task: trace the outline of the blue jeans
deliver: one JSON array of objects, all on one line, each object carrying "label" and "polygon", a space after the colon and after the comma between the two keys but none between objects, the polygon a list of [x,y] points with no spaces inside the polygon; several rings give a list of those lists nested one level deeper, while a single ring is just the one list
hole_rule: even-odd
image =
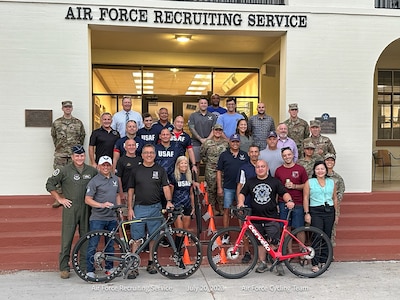
[{"label": "blue jeans", "polygon": [[233,202],[236,198],[236,190],[234,189],[229,189],[225,188],[223,189],[224,195],[224,208],[229,208],[231,207]]},{"label": "blue jeans", "polygon": [[[145,238],[146,235],[145,230],[145,225],[147,226],[148,234],[150,235],[154,233],[158,229],[162,223],[162,218],[154,220],[149,220],[141,222],[131,223],[131,233],[132,239],[137,240],[141,238]],[[161,203],[157,203],[150,205],[135,205],[134,208],[135,219],[150,217],[161,217],[161,207],[162,209]],[[155,240],[158,237],[154,237]]]},{"label": "blue jeans", "polygon": [[[94,272],[95,270],[94,265],[94,261],[93,257],[96,253],[96,249],[100,239],[100,236],[95,236],[90,239],[87,251],[87,272]],[[117,227],[117,220],[109,221],[93,220],[89,222],[90,227],[90,231],[95,230],[100,230],[102,229],[111,231]],[[114,253],[114,243],[111,239],[104,252],[110,253]],[[106,270],[111,270],[113,267],[113,261],[107,261],[105,266]],[[107,244],[109,240],[108,238],[105,238],[105,244]]]},{"label": "blue jeans", "polygon": [[[295,206],[291,213],[291,216],[289,220],[289,224],[287,224],[293,228],[297,228],[303,226],[304,226],[304,210],[303,206],[297,206],[299,205]],[[289,211],[284,202],[279,202],[279,207],[280,219],[285,220],[287,219],[287,216]]]}]

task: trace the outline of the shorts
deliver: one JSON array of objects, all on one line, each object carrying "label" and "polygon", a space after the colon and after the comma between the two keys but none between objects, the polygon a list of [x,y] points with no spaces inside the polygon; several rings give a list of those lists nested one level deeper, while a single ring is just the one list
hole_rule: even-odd
[{"label": "shorts", "polygon": [[224,188],[223,190],[224,194],[223,198],[224,204],[224,208],[230,208],[232,205],[234,200],[236,200],[236,190],[234,189],[228,189]]},{"label": "shorts", "polygon": [[[289,221],[289,225],[293,228],[297,228],[303,226],[304,226],[304,210],[303,206],[299,205],[296,205],[293,210],[292,209],[291,216]],[[287,219],[287,216],[289,211],[286,207],[284,202],[279,202],[279,207],[280,219],[285,220]]]},{"label": "shorts", "polygon": [[186,216],[191,216],[192,208],[192,206],[190,202],[188,202],[190,203],[185,205],[183,204],[177,204],[173,203],[175,208],[178,209],[182,207],[183,207],[183,215]]},{"label": "shorts", "polygon": [[[258,223],[253,223],[253,224],[256,228],[264,237],[267,241],[269,243],[273,245],[277,245],[279,244],[280,236],[280,223],[271,221],[272,222]],[[261,245],[261,243],[257,240],[258,244]]]},{"label": "shorts", "polygon": [[200,162],[201,160],[200,152],[201,146],[192,146],[192,147],[194,154],[196,163]]},{"label": "shorts", "polygon": [[[132,239],[137,240],[141,238],[146,238],[145,225],[147,228],[149,236],[154,233],[159,228],[162,223],[162,218],[154,220],[149,220],[141,222],[131,223],[131,235]],[[148,205],[135,205],[134,208],[135,220],[136,218],[155,217],[161,217],[161,202],[156,204]],[[154,239],[158,238],[156,236]]]}]

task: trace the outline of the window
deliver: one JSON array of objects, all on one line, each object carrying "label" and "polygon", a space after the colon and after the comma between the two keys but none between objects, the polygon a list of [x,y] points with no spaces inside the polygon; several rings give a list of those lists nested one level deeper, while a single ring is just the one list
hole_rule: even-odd
[{"label": "window", "polygon": [[400,139],[400,71],[396,70],[383,70],[378,72],[378,88],[377,86],[378,94],[378,139],[387,140]]}]

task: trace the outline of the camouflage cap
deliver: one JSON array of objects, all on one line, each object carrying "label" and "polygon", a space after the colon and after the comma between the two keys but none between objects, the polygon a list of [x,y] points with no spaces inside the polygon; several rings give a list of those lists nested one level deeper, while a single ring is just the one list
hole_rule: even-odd
[{"label": "camouflage cap", "polygon": [[76,154],[80,154],[85,153],[85,150],[83,146],[81,145],[76,145],[72,147],[72,153]]},{"label": "camouflage cap", "polygon": [[62,106],[65,107],[72,106],[72,101],[66,100],[68,101],[62,101]]},{"label": "camouflage cap", "polygon": [[213,127],[214,130],[219,129],[223,130],[223,128],[222,124],[220,124],[216,123]]},{"label": "camouflage cap", "polygon": [[291,103],[293,104],[289,104],[289,110],[298,110],[298,104],[296,103]]},{"label": "camouflage cap", "polygon": [[315,149],[316,148],[314,144],[311,142],[305,142],[304,145],[304,149],[309,149],[310,148]]},{"label": "camouflage cap", "polygon": [[336,155],[332,153],[327,153],[326,155],[325,153],[324,160],[326,160],[330,158],[334,159],[335,161],[336,159]]},{"label": "camouflage cap", "polygon": [[310,123],[310,127],[319,127],[321,126],[321,122],[318,120],[311,120]]}]

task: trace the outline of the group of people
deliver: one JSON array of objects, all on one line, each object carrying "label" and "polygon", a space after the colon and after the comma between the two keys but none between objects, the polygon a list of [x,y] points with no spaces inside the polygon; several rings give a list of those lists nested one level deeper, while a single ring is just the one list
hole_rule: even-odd
[{"label": "group of people", "polygon": [[[61,278],[69,278],[69,262],[72,240],[78,225],[80,236],[93,229],[111,229],[116,227],[116,216],[108,208],[116,204],[126,203],[128,207],[128,218],[159,216],[162,207],[183,206],[184,210],[183,217],[177,219],[176,226],[188,229],[194,208],[193,190],[196,185],[192,173],[199,173],[200,161],[204,164],[208,196],[216,216],[222,215],[224,228],[229,225],[229,209],[232,204],[251,206],[255,215],[284,218],[288,208],[294,208],[291,226],[295,228],[307,222],[322,229],[333,239],[332,228],[339,211],[339,204],[345,190],[343,180],[333,169],[336,157],[334,148],[329,138],[320,135],[320,122],[311,121],[309,130],[308,123],[297,117],[298,104],[289,104],[289,119],[275,127],[274,119],[265,113],[265,104],[259,103],[257,107],[258,114],[249,118],[236,112],[236,102],[233,97],[226,100],[226,109],[220,106],[220,96],[214,93],[210,100],[201,97],[198,102],[198,110],[192,113],[188,120],[190,135],[183,131],[185,120],[180,115],[170,124],[168,110],[162,107],[158,112],[159,120],[154,122],[150,113],[140,114],[131,110],[132,104],[130,97],[123,97],[122,103],[123,109],[115,114],[103,113],[100,118],[101,126],[92,132],[89,143],[89,155],[90,165],[85,164],[86,153],[82,145],[85,137],[85,132],[82,122],[72,116],[72,101],[62,101],[63,116],[54,121],[51,131],[55,147],[54,171],[45,186],[55,200],[53,207],[63,206],[63,215],[60,263]],[[130,244],[134,252],[147,234],[151,235],[161,224],[161,219],[132,224]],[[150,255],[147,270],[151,275],[157,272]],[[256,272],[263,272],[267,269],[265,260],[261,260]],[[88,259],[87,266],[88,276],[94,276],[94,268]],[[270,236],[270,228],[261,224],[259,229]],[[135,278],[138,274],[136,269],[128,278]],[[93,251],[97,245],[89,245],[88,252]],[[247,252],[242,262],[251,259]],[[279,228],[270,238],[274,241]],[[106,272],[111,272],[112,266],[106,266]],[[331,207],[329,219],[327,215],[327,207]],[[223,242],[229,241],[230,236],[225,236]]]}]

